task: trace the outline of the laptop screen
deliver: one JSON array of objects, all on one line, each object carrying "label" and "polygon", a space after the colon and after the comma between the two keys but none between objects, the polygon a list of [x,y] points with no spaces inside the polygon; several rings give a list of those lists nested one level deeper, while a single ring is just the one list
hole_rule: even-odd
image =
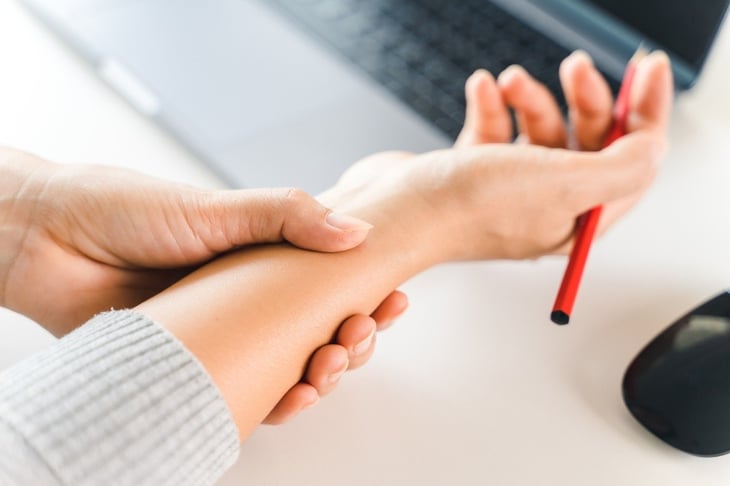
[{"label": "laptop screen", "polygon": [[665,50],[671,56],[677,87],[688,88],[695,82],[727,9],[729,0],[527,0],[533,5],[550,13],[562,23],[582,33],[603,48],[626,60],[631,56],[641,42],[650,50],[657,49]]},{"label": "laptop screen", "polygon": [[700,68],[728,6],[728,0],[696,0],[692,3],[688,0],[585,0],[607,13],[619,19],[624,23],[680,57],[689,65],[696,69]]}]

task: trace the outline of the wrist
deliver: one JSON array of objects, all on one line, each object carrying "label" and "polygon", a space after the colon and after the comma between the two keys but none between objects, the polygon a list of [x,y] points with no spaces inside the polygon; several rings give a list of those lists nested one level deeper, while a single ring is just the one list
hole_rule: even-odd
[{"label": "wrist", "polygon": [[450,225],[449,219],[435,206],[434,202],[423,196],[412,183],[408,167],[403,167],[402,171],[393,170],[384,177],[363,178],[365,182],[354,186],[340,183],[332,189],[317,197],[324,205],[339,213],[348,214],[367,221],[374,226],[363,246],[377,245],[383,258],[398,258],[398,265],[413,275],[434,265],[451,259],[452,255],[448,239],[444,237],[444,229]]},{"label": "wrist", "polygon": [[39,199],[42,194],[42,189],[48,179],[48,174],[51,164],[31,155],[12,149],[0,148],[0,306],[14,308],[8,296],[8,291],[11,283],[13,267],[17,264],[32,225],[34,216],[38,211]]},{"label": "wrist", "polygon": [[388,264],[394,265],[401,270],[404,275],[413,276],[445,260],[443,240],[439,235],[437,222],[433,221],[411,204],[406,201],[383,206],[375,205],[349,211],[349,213],[374,225],[365,243],[368,247],[367,252],[378,256]]}]

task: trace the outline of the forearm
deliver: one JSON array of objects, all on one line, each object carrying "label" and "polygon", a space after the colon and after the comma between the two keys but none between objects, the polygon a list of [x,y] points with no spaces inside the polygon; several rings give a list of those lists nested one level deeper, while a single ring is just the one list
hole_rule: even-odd
[{"label": "forearm", "polygon": [[424,250],[429,245],[411,239],[425,238],[426,234],[411,235],[396,221],[381,216],[361,213],[356,216],[368,217],[375,225],[367,241],[356,249],[344,253],[328,254],[309,252],[283,245],[262,247],[231,254],[208,265],[161,294],[139,306],[139,310],[171,330],[204,364],[221,390],[233,413],[241,437],[245,438],[263,419],[284,393],[299,380],[313,350],[331,340],[337,327],[345,318],[358,313],[369,314],[392,289],[431,263]]}]

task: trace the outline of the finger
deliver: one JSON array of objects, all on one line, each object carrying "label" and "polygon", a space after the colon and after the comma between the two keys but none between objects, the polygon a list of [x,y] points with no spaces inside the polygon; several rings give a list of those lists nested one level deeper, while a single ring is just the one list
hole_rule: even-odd
[{"label": "finger", "polygon": [[[634,82],[630,96],[630,113],[627,127],[629,131],[640,130],[650,130],[664,132],[668,126],[673,98],[673,83],[671,67],[669,59],[664,52],[655,52],[640,61],[636,68]],[[644,191],[640,190],[634,193],[605,205],[602,214],[598,230],[600,235],[617,220],[632,208],[640,199]]]},{"label": "finger", "polygon": [[342,346],[334,344],[330,344],[321,347],[313,354],[305,374],[305,381],[313,386],[317,391],[319,396],[323,396],[332,391],[335,387],[344,373],[348,368],[348,351]]},{"label": "finger", "polygon": [[217,253],[242,245],[286,240],[299,247],[313,250],[331,252],[347,250],[361,243],[373,225],[353,217],[332,212],[306,193],[298,189],[278,188],[200,193],[194,202],[197,207],[191,212],[194,217],[188,218],[193,232],[212,252]]},{"label": "finger", "polygon": [[655,51],[639,61],[637,65],[630,95],[629,112],[627,123],[627,130],[631,132],[644,129],[657,130],[662,131],[666,130],[669,122],[673,98],[673,82],[670,61],[667,55],[661,51]]},{"label": "finger", "polygon": [[368,362],[374,353],[377,339],[377,334],[372,339],[369,348],[363,353],[358,355],[351,360],[347,370],[353,370],[358,368],[362,366]]},{"label": "finger", "polygon": [[349,363],[348,369],[354,369],[364,364],[371,353],[374,344],[377,328],[375,320],[370,317],[362,315],[357,315],[349,318],[339,328],[336,338],[336,343],[347,350]]},{"label": "finger", "polygon": [[389,294],[386,298],[371,315],[375,322],[379,332],[388,328],[396,318],[403,314],[408,306],[408,297],[402,292],[397,290]]},{"label": "finger", "polygon": [[559,196],[580,213],[598,205],[623,198],[644,190],[654,178],[660,161],[666,150],[664,135],[658,132],[643,130],[623,137],[615,142],[609,147],[599,152],[566,152],[555,165],[555,183],[563,193]]},{"label": "finger", "polygon": [[272,425],[276,425],[284,423],[290,420],[300,412],[315,405],[319,400],[319,396],[316,389],[310,384],[299,382],[287,391],[287,392],[266,417],[262,423]]},{"label": "finger", "polygon": [[525,69],[517,65],[513,65],[504,70],[500,75],[497,82],[506,104],[515,110],[519,129],[522,136],[527,138],[530,143],[550,147],[566,147],[566,134],[564,121],[557,103],[547,88],[529,75]]},{"label": "finger", "polygon": [[471,75],[465,84],[465,92],[467,104],[464,126],[457,139],[455,146],[473,145],[488,143],[508,143],[512,137],[512,125],[509,112],[503,101],[495,80],[491,73],[485,70],[481,69]]},{"label": "finger", "polygon": [[[629,131],[644,130],[663,132],[667,129],[670,115],[673,96],[673,84],[671,68],[669,58],[662,52],[655,52],[638,62],[630,96],[630,113],[627,127]],[[598,229],[599,234],[603,234],[613,223],[625,214],[641,199],[646,187],[642,188],[624,197],[607,203],[604,207]]]},{"label": "finger", "polygon": [[579,150],[600,150],[612,123],[612,94],[607,82],[594,66],[590,57],[583,51],[575,51],[561,63],[559,71],[561,83],[566,98],[573,136]]}]

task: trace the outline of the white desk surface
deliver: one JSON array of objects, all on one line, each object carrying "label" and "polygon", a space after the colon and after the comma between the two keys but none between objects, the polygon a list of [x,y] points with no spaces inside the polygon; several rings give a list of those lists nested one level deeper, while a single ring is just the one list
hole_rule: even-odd
[{"label": "white desk surface", "polygon": [[[626,366],[643,345],[675,318],[730,284],[730,62],[730,28],[725,28],[698,87],[679,99],[671,129],[672,150],[654,187],[638,207],[594,247],[571,325],[562,328],[552,325],[547,318],[566,260],[550,257],[536,262],[498,262],[439,266],[405,285],[413,306],[394,328],[381,335],[375,357],[367,367],[347,375],[336,392],[286,426],[260,428],[243,446],[240,460],[220,484],[271,485],[443,485],[730,485],[730,456],[708,459],[691,457],[665,446],[634,422],[622,404],[619,385]],[[52,160],[120,165],[202,186],[221,186],[220,182],[199,162],[153,124],[137,114],[94,75],[93,71],[12,0],[0,0],[0,143],[32,151]],[[0,370],[49,344],[53,339],[28,320],[0,308]]]}]

